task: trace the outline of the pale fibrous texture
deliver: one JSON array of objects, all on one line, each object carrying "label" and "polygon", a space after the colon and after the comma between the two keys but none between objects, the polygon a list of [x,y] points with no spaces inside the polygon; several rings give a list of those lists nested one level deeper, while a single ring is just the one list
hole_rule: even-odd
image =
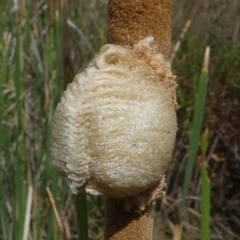
[{"label": "pale fibrous texture", "polygon": [[[75,77],[74,81],[69,85],[56,109],[53,119],[52,130],[53,135],[52,154],[53,164],[66,178],[73,194],[82,191],[95,195],[102,194],[108,197],[120,198],[136,195],[152,187],[160,181],[172,156],[177,127],[174,100],[164,84],[164,82],[148,63],[131,49],[111,44],[107,44],[103,47],[86,69]],[[163,67],[170,68],[166,62],[161,58]],[[161,78],[167,78],[169,73],[162,73]]]}]

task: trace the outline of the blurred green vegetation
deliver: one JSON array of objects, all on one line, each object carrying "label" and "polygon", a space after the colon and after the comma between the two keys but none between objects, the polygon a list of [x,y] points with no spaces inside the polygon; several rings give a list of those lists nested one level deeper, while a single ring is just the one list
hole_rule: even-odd
[{"label": "blurred green vegetation", "polygon": [[[88,63],[106,41],[107,9],[107,1],[99,0],[91,0],[68,1],[67,16],[67,35],[62,20],[61,0],[44,0],[40,1],[26,0],[0,2],[0,162],[1,166],[0,177],[0,239],[6,240],[15,239],[62,239],[49,199],[46,192],[46,187],[50,187],[68,239],[77,239],[76,216],[72,197],[66,185],[51,166],[50,152],[51,138],[51,121],[54,110],[59,101],[65,84],[63,80],[65,66],[68,65],[74,75],[84,69]],[[205,153],[208,175],[211,180],[211,227],[212,239],[237,239],[237,230],[240,225],[239,194],[240,185],[239,172],[240,168],[239,149],[240,109],[239,105],[240,87],[240,2],[236,0],[229,1],[219,0],[206,1],[186,0],[174,0],[173,5],[173,30],[172,47],[177,42],[187,20],[191,19],[191,25],[183,38],[179,49],[172,63],[173,70],[178,80],[178,99],[181,107],[178,111],[179,128],[173,161],[169,168],[167,180],[168,184],[166,200],[171,205],[178,207],[186,167],[187,151],[193,122],[192,117],[205,48],[208,44],[211,49],[208,90],[202,132],[208,127],[208,143]],[[200,203],[201,169],[206,178],[206,169],[200,164],[194,164],[193,172],[186,199],[186,210],[183,222],[185,239],[199,239],[200,217]],[[88,197],[89,239],[102,239],[102,232],[104,214],[102,197]],[[166,221],[160,225],[168,224],[166,229],[173,231],[171,213],[164,205],[158,202],[156,217],[165,216]],[[27,201],[31,202],[31,212],[27,211]],[[156,220],[156,229],[161,228]],[[165,239],[171,234],[168,230]],[[27,195],[33,188],[33,194]],[[27,231],[29,237],[23,237]],[[30,216],[30,224],[26,219]],[[196,158],[201,154],[201,149]],[[65,59],[71,59],[70,63]]]}]

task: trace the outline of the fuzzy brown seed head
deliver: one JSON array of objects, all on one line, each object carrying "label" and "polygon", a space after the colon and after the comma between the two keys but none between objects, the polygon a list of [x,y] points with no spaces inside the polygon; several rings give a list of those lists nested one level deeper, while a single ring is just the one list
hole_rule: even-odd
[{"label": "fuzzy brown seed head", "polygon": [[109,9],[108,30],[107,34],[108,38],[108,42],[123,46],[132,46],[141,40],[148,36],[152,36],[155,40],[157,47],[157,52],[161,52],[165,59],[169,58],[170,51],[171,37],[171,1],[153,0],[154,1],[144,0],[130,0],[126,1],[118,0],[109,0]]},{"label": "fuzzy brown seed head", "polygon": [[53,164],[66,178],[73,193],[81,191],[97,195],[102,193],[108,197],[119,198],[138,195],[157,184],[161,179],[168,164],[171,159],[177,129],[175,107],[171,97],[163,82],[151,67],[132,50],[119,46],[108,44],[101,48],[100,52],[83,72],[75,77],[74,81],[69,85],[56,109],[53,119],[52,130],[53,135],[52,154]]}]

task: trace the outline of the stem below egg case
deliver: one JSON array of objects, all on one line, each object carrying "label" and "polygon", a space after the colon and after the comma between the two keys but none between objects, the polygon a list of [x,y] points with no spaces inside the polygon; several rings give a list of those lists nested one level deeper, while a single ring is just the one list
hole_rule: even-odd
[{"label": "stem below egg case", "polygon": [[124,208],[124,202],[120,199],[112,199],[106,198],[106,209],[105,232],[105,240],[111,239],[112,240],[135,240],[133,239],[141,240],[145,240],[152,239],[153,221],[153,204],[148,205],[143,212],[125,211]]}]

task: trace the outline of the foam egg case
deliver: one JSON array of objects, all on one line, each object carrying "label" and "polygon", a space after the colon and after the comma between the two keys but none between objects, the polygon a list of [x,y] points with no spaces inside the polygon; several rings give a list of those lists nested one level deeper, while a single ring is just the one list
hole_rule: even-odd
[{"label": "foam egg case", "polygon": [[136,195],[150,188],[161,179],[172,157],[177,127],[175,105],[163,82],[149,64],[138,56],[134,51],[128,48],[106,43],[85,70],[76,76],[73,82],[69,84],[61,99],[53,116],[52,131],[53,142],[51,147],[52,161],[57,170],[64,175],[70,187],[71,191],[75,194],[82,191],[96,195],[102,194],[108,197],[119,198]]}]

